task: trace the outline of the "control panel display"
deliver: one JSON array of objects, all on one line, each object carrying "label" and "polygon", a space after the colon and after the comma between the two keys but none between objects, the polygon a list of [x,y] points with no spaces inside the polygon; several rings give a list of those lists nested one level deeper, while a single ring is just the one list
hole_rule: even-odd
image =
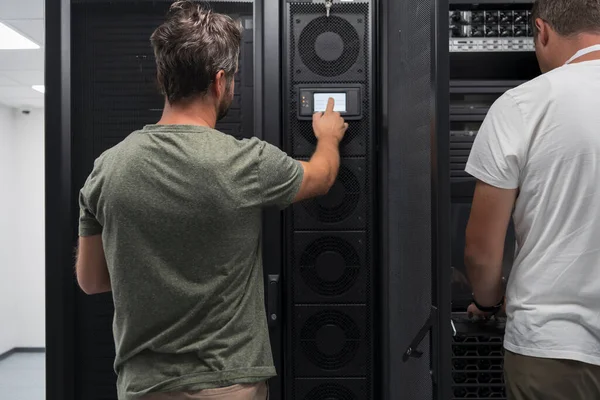
[{"label": "control panel display", "polygon": [[313,114],[319,112],[325,112],[329,98],[333,98],[335,102],[334,111],[338,112],[347,120],[357,120],[362,119],[362,97],[363,89],[361,85],[350,85],[344,86],[324,85],[318,86],[297,86],[297,92],[299,97],[298,102],[298,119],[303,120],[308,120],[312,119]]},{"label": "control panel display", "polygon": [[335,102],[334,109],[335,112],[347,112],[347,93],[314,93],[314,112],[324,112],[326,109],[329,99],[329,98],[333,98]]}]

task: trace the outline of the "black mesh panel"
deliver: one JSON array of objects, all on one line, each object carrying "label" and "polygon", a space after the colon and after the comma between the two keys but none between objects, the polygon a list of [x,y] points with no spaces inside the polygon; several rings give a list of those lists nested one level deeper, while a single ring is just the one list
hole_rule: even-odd
[{"label": "black mesh panel", "polygon": [[371,2],[362,0],[349,4],[334,2],[330,16],[326,17],[324,4],[294,3],[287,4],[286,71],[285,94],[289,101],[286,111],[284,143],[292,156],[307,159],[313,154],[316,144],[311,121],[298,120],[298,86],[361,86],[363,119],[349,121],[349,128],[340,146],[341,166],[337,180],[327,195],[294,205],[286,225],[288,242],[288,259],[292,272],[291,293],[293,316],[290,321],[293,361],[290,375],[294,380],[294,387],[287,392],[291,399],[302,400],[333,399],[345,400],[372,399],[374,374],[372,333],[373,313],[372,284],[375,250],[373,246],[374,213],[373,206],[375,183],[373,177],[375,167],[372,73],[372,51]]}]

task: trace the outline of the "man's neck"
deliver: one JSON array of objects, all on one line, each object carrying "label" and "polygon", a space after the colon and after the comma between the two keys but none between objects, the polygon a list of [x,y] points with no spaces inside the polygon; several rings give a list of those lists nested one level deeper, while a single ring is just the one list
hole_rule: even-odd
[{"label": "man's neck", "polygon": [[[570,41],[570,45],[568,46],[568,50],[564,53],[565,62],[579,51],[586,48],[596,45],[600,45],[600,35],[596,34],[586,34],[588,33],[580,35],[576,38]],[[587,61],[600,60],[600,51],[595,51],[584,55],[572,61],[572,63],[578,63]]]},{"label": "man's neck", "polygon": [[183,104],[172,105],[167,102],[165,102],[163,113],[158,125],[188,125],[203,126],[213,128],[215,127],[217,118],[215,108],[200,101],[194,101]]}]

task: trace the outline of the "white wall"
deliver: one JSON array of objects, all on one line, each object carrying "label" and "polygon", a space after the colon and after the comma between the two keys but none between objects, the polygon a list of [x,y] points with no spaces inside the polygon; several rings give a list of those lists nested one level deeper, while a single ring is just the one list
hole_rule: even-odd
[{"label": "white wall", "polygon": [[16,205],[15,199],[17,191],[14,167],[15,153],[15,130],[14,111],[0,104],[0,355],[15,347],[17,335],[16,316],[15,282],[20,279],[17,269],[17,252],[15,248],[15,239],[14,230],[16,223],[14,209]]},{"label": "white wall", "polygon": [[[6,238],[6,243],[3,239],[0,249],[0,287],[7,286],[6,290],[0,291],[0,355],[3,342],[8,349],[16,347],[45,347],[45,261],[44,162],[44,116],[43,109],[32,109],[28,116],[15,109],[0,113],[0,139],[2,143],[0,153],[0,176],[2,176],[2,186],[0,200],[0,211],[5,219],[0,225],[0,238]],[[5,130],[1,124],[3,114],[7,114]],[[9,204],[7,208],[2,206],[2,200]]]},{"label": "white wall", "polygon": [[19,253],[19,268],[21,282],[18,286],[17,324],[18,332],[16,347],[45,347],[45,217],[44,130],[44,109],[32,109],[28,115],[19,111],[15,112],[16,153],[18,158],[16,164],[19,170],[17,175],[18,201],[19,216],[17,222],[17,246]]}]

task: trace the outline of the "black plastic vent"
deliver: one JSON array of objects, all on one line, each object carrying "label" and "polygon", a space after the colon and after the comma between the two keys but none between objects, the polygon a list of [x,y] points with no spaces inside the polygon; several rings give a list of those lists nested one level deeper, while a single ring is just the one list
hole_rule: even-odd
[{"label": "black plastic vent", "polygon": [[328,77],[338,76],[347,72],[357,61],[360,49],[360,38],[355,28],[345,19],[335,16],[328,17],[324,16],[313,20],[302,30],[298,46],[300,57],[305,65],[313,72],[321,76]]},{"label": "black plastic vent", "polygon": [[352,361],[355,357],[360,345],[360,331],[355,321],[347,315],[338,311],[328,310],[314,315],[307,320],[302,328],[300,339],[302,349],[307,358],[317,366],[324,369],[331,370],[339,369]]},{"label": "black plastic vent", "polygon": [[328,236],[316,240],[307,247],[301,257],[300,266],[301,275],[305,283],[313,290],[321,295],[330,296],[340,295],[349,290],[357,280],[360,273],[360,260],[358,254],[351,244],[340,238]]},{"label": "black plastic vent", "polygon": [[369,335],[365,325],[366,317],[365,306],[357,305],[317,305],[313,306],[303,305],[295,305],[294,339],[297,344],[294,350],[294,373],[296,377],[362,377],[367,376],[367,371],[370,367],[370,356],[368,352]]},{"label": "black plastic vent", "polygon": [[315,83],[320,82],[326,83],[346,81],[358,83],[363,83],[367,81],[368,71],[367,66],[369,62],[368,56],[369,20],[369,4],[346,4],[342,5],[334,4],[331,17],[324,16],[323,4],[305,4],[300,3],[290,5],[290,38],[289,47],[290,67],[294,83],[311,82]]},{"label": "black plastic vent", "polygon": [[312,217],[320,222],[329,224],[339,222],[344,220],[351,216],[356,209],[361,195],[361,186],[356,176],[347,167],[341,166],[337,180],[327,195],[316,199],[304,202],[302,205],[305,209]]},{"label": "black plastic vent", "polygon": [[367,282],[371,274],[371,265],[367,264],[367,237],[364,232],[295,232],[293,246],[293,297],[297,303],[308,304],[364,304],[368,303],[367,294]]}]

